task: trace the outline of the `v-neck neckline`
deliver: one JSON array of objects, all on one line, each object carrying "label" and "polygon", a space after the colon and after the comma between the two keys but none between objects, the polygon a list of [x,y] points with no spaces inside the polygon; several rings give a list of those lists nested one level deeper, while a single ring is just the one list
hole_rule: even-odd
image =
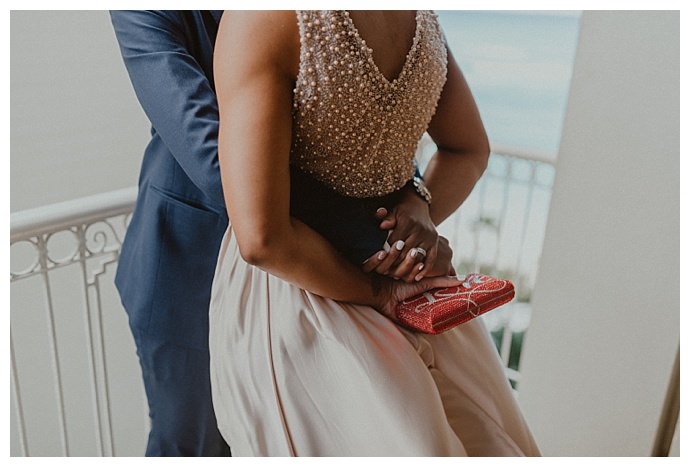
[{"label": "v-neck neckline", "polygon": [[421,29],[421,20],[422,10],[415,11],[415,29],[410,48],[407,53],[403,64],[401,68],[393,79],[390,79],[383,74],[373,57],[373,49],[369,47],[365,39],[361,36],[357,27],[347,11],[342,12],[346,22],[351,29],[353,33],[367,52],[367,59],[375,71],[376,75],[388,86],[395,85],[405,77],[407,70],[411,64],[411,60],[413,55],[416,50],[420,37]]}]

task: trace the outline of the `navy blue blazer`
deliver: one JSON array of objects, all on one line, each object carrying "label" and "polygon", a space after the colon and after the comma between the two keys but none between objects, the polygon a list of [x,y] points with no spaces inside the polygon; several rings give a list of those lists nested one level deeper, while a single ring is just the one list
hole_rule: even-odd
[{"label": "navy blue blazer", "polygon": [[214,43],[221,12],[197,11],[111,11],[110,16],[123,59],[138,99],[151,124],[151,138],[144,152],[139,181],[139,191],[135,209],[123,244],[115,281],[133,331],[166,341],[202,349],[207,348],[210,291],[220,243],[228,222],[222,191],[217,153],[218,113],[212,71]]}]

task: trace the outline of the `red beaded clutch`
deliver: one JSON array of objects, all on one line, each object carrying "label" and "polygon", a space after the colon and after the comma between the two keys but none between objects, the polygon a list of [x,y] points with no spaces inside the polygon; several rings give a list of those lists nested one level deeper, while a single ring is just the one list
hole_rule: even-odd
[{"label": "red beaded clutch", "polygon": [[474,273],[465,276],[461,285],[452,287],[434,289],[403,301],[396,307],[396,314],[401,324],[413,330],[429,334],[439,334],[485,313],[512,300],[515,294],[514,286],[511,281]]}]

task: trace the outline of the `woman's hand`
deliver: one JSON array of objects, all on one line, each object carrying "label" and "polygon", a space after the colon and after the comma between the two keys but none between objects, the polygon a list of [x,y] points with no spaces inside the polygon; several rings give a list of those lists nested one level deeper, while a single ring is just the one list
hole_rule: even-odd
[{"label": "woman's hand", "polygon": [[438,236],[438,254],[432,267],[426,267],[421,271],[426,274],[415,276],[415,280],[420,280],[424,277],[435,277],[447,275],[452,276],[456,275],[454,267],[452,263],[453,253],[449,243],[448,239],[442,236]]},{"label": "woman's hand", "polygon": [[365,272],[373,272],[393,278],[414,281],[419,274],[425,275],[425,269],[433,269],[438,253],[438,235],[436,228],[429,215],[429,205],[413,191],[408,190],[399,204],[394,207],[390,212],[384,208],[380,208],[376,213],[377,218],[381,220],[380,228],[391,232],[387,242],[391,245],[390,251],[379,251],[365,262],[363,268]]},{"label": "woman's hand", "polygon": [[[447,275],[454,276],[456,273],[452,262],[453,252],[446,237],[438,236],[438,244],[437,255],[433,265],[428,267],[423,257],[418,260],[419,262],[412,265],[412,269],[408,274],[401,277],[401,279],[408,283],[421,281],[424,277],[435,277]],[[365,262],[362,269],[366,272],[371,272],[376,270],[387,257],[386,251],[380,251]]]},{"label": "woman's hand", "polygon": [[442,276],[425,278],[419,281],[410,283],[383,278],[381,285],[381,289],[377,296],[378,301],[374,308],[382,314],[397,323],[397,317],[395,312],[397,305],[405,299],[409,298],[435,288],[457,286],[463,282],[454,276]]},{"label": "woman's hand", "polygon": [[[456,274],[452,265],[453,252],[446,238],[439,236],[434,225],[429,216],[428,204],[414,193],[407,193],[403,200],[390,213],[384,208],[380,208],[376,214],[381,221],[380,228],[392,231],[388,240],[392,248],[388,251],[381,250],[368,259],[363,266],[364,272],[373,272],[396,279],[400,279],[406,282],[417,282],[426,277],[433,277]],[[426,255],[421,254],[417,248],[421,248],[426,251]]]}]

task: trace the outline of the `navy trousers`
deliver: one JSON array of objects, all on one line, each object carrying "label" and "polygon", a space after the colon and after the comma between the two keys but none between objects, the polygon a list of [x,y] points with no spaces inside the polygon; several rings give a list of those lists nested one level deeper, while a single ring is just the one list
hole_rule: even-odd
[{"label": "navy trousers", "polygon": [[146,456],[230,456],[230,449],[219,432],[212,404],[209,371],[209,354],[208,349],[203,350],[162,342],[158,339],[135,333],[134,337],[144,377],[144,383],[149,403],[149,414],[152,425],[146,450]]}]

